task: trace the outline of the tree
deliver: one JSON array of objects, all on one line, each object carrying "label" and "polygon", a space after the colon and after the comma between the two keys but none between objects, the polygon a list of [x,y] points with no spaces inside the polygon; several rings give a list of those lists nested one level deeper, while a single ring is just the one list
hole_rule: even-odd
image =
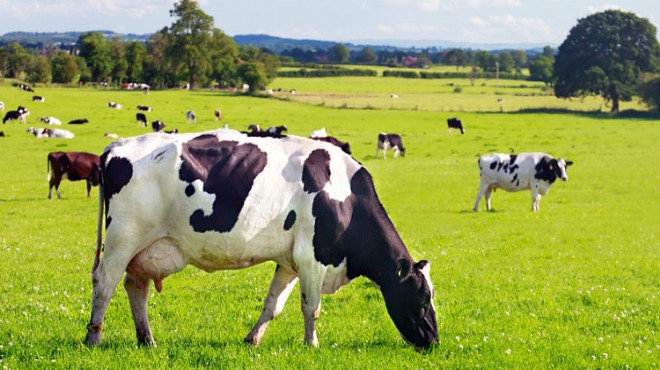
[{"label": "tree", "polygon": [[359,54],[357,58],[357,62],[365,64],[376,64],[378,57],[375,52],[373,48],[367,46],[362,49]]},{"label": "tree", "polygon": [[350,59],[350,54],[348,49],[343,43],[339,43],[330,48],[329,51],[328,58],[330,62],[335,63],[348,63]]},{"label": "tree", "polygon": [[50,83],[52,79],[51,66],[46,56],[36,56],[32,58],[32,59],[28,67],[27,72],[27,81],[33,83]]},{"label": "tree", "polygon": [[211,77],[223,86],[236,85],[237,83],[237,70],[236,61],[238,57],[238,47],[232,38],[226,35],[219,29],[214,29],[213,34],[213,52],[211,57],[212,73]]},{"label": "tree", "polygon": [[528,60],[526,52],[523,50],[515,50],[512,56],[515,64],[515,68],[520,69],[521,69],[527,66]]},{"label": "tree", "polygon": [[504,51],[499,55],[498,59],[499,67],[500,72],[511,72],[515,66],[515,62],[513,57],[508,51]]},{"label": "tree", "polygon": [[652,109],[659,111],[660,109],[660,77],[656,77],[656,78],[646,82],[641,83],[639,87],[639,93],[641,98],[644,103],[648,105]]},{"label": "tree", "polygon": [[170,10],[170,16],[175,17],[176,21],[167,29],[168,43],[166,55],[181,73],[186,76],[191,88],[195,88],[199,79],[207,79],[207,73],[211,71],[211,56],[212,44],[213,18],[202,11],[198,6],[197,2],[190,0],[182,0],[174,4],[174,9]]},{"label": "tree", "polygon": [[594,14],[579,20],[577,25],[573,27],[565,41],[560,45],[554,66],[554,74],[556,78],[555,93],[557,97],[566,98],[575,96],[600,95],[607,101],[612,101],[612,112],[619,112],[619,101],[630,101],[636,92],[635,88],[643,72],[656,72],[660,67],[660,45],[656,37],[656,28],[646,19],[638,17],[633,13],[616,10],[610,10]]},{"label": "tree", "polygon": [[109,54],[112,60],[112,64],[111,75],[114,81],[120,84],[126,80],[127,76],[128,63],[126,59],[126,51],[123,42],[119,38],[115,38],[109,42]]},{"label": "tree", "polygon": [[541,54],[536,57],[531,63],[529,67],[530,75],[530,79],[534,81],[541,81],[548,85],[552,84],[553,78],[553,59],[545,55]]},{"label": "tree", "polygon": [[76,58],[67,52],[58,52],[53,58],[51,62],[52,76],[52,81],[55,83],[61,83],[68,84],[76,82],[80,74],[80,69],[76,61]]},{"label": "tree", "polygon": [[451,65],[456,66],[456,70],[458,71],[460,66],[466,65],[467,61],[467,56],[463,50],[456,48],[443,52],[441,59],[442,63],[447,65]]},{"label": "tree", "polygon": [[125,44],[125,49],[126,71],[126,75],[129,80],[133,82],[139,82],[144,80],[142,75],[143,69],[143,64],[146,52],[146,48],[140,42],[132,41]]},{"label": "tree", "polygon": [[249,85],[249,89],[250,93],[256,92],[260,86],[265,86],[267,81],[266,76],[266,72],[265,67],[263,63],[257,62],[249,62],[243,64],[239,66],[238,70],[238,74],[243,82]]},{"label": "tree", "polygon": [[80,48],[79,56],[84,58],[91,75],[91,80],[97,82],[106,81],[110,76],[112,69],[112,61],[106,39],[100,32],[95,31],[91,32],[82,33],[79,37],[78,43]]},{"label": "tree", "polygon": [[28,67],[31,59],[31,55],[17,42],[14,42],[8,46],[8,65],[11,72],[11,76],[18,79],[25,79],[24,73]]}]

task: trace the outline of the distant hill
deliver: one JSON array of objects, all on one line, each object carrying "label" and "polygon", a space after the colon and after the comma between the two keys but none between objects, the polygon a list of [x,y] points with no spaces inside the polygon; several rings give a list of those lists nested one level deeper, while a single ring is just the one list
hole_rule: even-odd
[{"label": "distant hill", "polygon": [[[351,51],[358,51],[367,46],[371,47],[377,52],[383,50],[418,51],[426,49],[439,50],[450,48],[475,49],[494,51],[503,50],[525,50],[529,53],[534,54],[542,51],[545,45],[523,44],[475,44],[438,40],[357,40],[352,42],[342,42]],[[310,39],[295,39],[272,36],[264,34],[245,34],[233,36],[234,41],[239,45],[266,48],[278,54],[285,50],[291,50],[297,48],[304,50],[328,49],[339,43],[335,41],[329,41]],[[11,32],[0,36],[0,46],[16,41],[23,45],[35,47],[40,45],[61,44],[75,44],[82,32],[46,32],[42,33],[20,32]],[[109,39],[117,37],[125,41],[133,41],[146,42],[152,34],[121,34],[111,31],[97,30]]]}]

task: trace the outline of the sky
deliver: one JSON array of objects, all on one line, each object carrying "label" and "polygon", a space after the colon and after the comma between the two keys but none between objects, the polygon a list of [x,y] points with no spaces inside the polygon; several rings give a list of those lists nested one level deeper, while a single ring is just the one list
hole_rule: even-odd
[{"label": "sky", "polygon": [[[618,9],[632,12],[640,17],[648,19],[660,29],[660,0],[381,0],[201,0],[197,2],[203,11],[214,18],[214,25],[230,36],[242,34],[259,34],[298,39],[312,39],[341,42],[396,40],[438,40],[472,44],[516,44],[559,45],[581,18],[606,9]],[[152,33],[172,24],[174,20],[169,14],[176,0],[0,0],[0,35],[14,31],[37,32],[54,32],[107,30],[123,33],[145,34]]]}]

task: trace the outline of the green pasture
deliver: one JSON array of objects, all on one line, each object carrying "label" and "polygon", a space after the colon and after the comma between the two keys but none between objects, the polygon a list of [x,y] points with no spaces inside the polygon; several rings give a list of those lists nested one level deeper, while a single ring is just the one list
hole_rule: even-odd
[{"label": "green pasture", "polygon": [[[253,97],[210,91],[123,91],[88,88],[37,87],[36,93],[46,97],[46,103],[31,103],[31,96],[6,83],[0,86],[0,99],[9,110],[21,104],[32,110],[26,126],[11,122],[1,126],[3,155],[0,161],[0,366],[9,369],[46,368],[168,368],[320,368],[324,369],[553,368],[657,368],[660,363],[660,244],[658,240],[660,193],[658,120],[645,113],[618,117],[596,112],[602,102],[596,99],[570,102],[532,94],[539,86],[524,81],[480,81],[471,88],[468,80],[410,80],[383,78],[335,78],[331,79],[276,79],[270,86],[296,90],[295,96]],[[419,353],[404,343],[388,316],[380,293],[367,279],[359,278],[333,295],[323,296],[321,316],[317,322],[320,349],[303,345],[303,321],[296,289],[281,315],[271,323],[260,347],[245,346],[243,339],[257,319],[275,266],[269,262],[249,269],[209,274],[191,267],[165,280],[162,294],[152,289],[148,306],[151,325],[158,348],[137,347],[131,313],[123,286],[119,286],[105,316],[103,344],[91,349],[82,344],[90,314],[91,286],[90,271],[96,245],[97,189],[86,199],[84,182],[62,182],[62,199],[47,200],[46,155],[53,150],[101,152],[110,141],[102,135],[108,131],[126,137],[151,131],[135,124],[136,104],[153,106],[148,121],[163,120],[169,129],[191,132],[216,128],[226,123],[242,131],[251,123],[269,126],[285,123],[292,134],[305,136],[320,127],[350,144],[354,155],[372,174],[379,197],[414,258],[431,260],[440,340],[434,348]],[[542,151],[574,161],[567,183],[556,183],[540,203],[541,211],[532,213],[530,192],[513,193],[495,192],[492,212],[471,212],[479,181],[476,162],[480,153]],[[75,139],[38,139],[24,132],[27,126],[46,127],[38,119],[49,114],[64,121],[87,117],[91,123],[81,126],[62,125],[76,134]],[[407,150],[406,158],[374,159],[378,132],[400,132]],[[458,115],[466,127],[466,135],[446,132],[446,118]],[[185,123],[185,110],[197,112],[197,124]],[[123,104],[123,110],[110,110],[106,105],[110,100]],[[222,108],[223,121],[215,122],[212,110]],[[541,113],[521,108],[554,108],[561,109]],[[462,93],[454,93],[450,82],[464,87]],[[496,97],[504,98],[501,114]],[[388,98],[391,92],[401,96],[397,101]]]}]

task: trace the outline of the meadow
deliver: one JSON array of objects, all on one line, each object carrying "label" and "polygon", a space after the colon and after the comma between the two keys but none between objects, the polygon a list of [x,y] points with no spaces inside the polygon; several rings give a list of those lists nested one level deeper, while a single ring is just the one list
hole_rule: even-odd
[{"label": "meadow", "polygon": [[[657,368],[660,363],[660,244],[658,240],[659,173],[658,118],[646,113],[611,116],[598,98],[570,102],[535,93],[542,87],[523,81],[481,81],[457,94],[451,84],[471,85],[469,81],[357,78],[277,79],[269,87],[295,89],[297,94],[277,94],[273,97],[252,97],[215,91],[153,91],[149,93],[88,88],[38,87],[36,93],[46,97],[46,103],[32,103],[30,94],[19,91],[7,81],[0,85],[0,98],[10,110],[21,104],[32,110],[26,126],[9,122],[0,128],[8,136],[0,139],[5,151],[0,163],[0,359],[3,369],[48,368],[378,368],[389,369],[478,368]],[[149,121],[158,119],[181,132],[205,131],[226,124],[243,131],[251,122],[266,126],[287,124],[290,134],[305,136],[323,126],[330,134],[350,143],[354,157],[371,172],[380,199],[414,258],[431,260],[440,341],[428,351],[418,352],[404,343],[388,316],[380,292],[367,279],[359,278],[335,294],[323,296],[321,316],[317,322],[320,349],[303,345],[303,323],[297,287],[281,315],[271,323],[259,348],[244,345],[243,339],[258,318],[275,264],[266,263],[249,269],[208,274],[191,266],[165,280],[160,294],[151,289],[148,307],[151,325],[158,348],[138,347],[126,294],[120,284],[105,316],[103,343],[93,349],[82,345],[90,315],[91,285],[90,271],[94,255],[98,189],[86,199],[84,182],[62,182],[62,200],[47,200],[46,155],[53,150],[101,152],[110,141],[102,135],[110,131],[124,137],[149,132],[135,123],[136,104],[153,106]],[[493,194],[493,212],[472,212],[479,181],[476,159],[483,153],[541,151],[574,161],[567,183],[556,183],[542,200],[540,212],[532,213],[529,192]],[[62,119],[89,118],[87,126],[62,126],[76,133],[75,139],[38,139],[24,132],[27,126],[46,127],[37,120],[48,114]],[[400,133],[407,150],[405,158],[374,159],[377,133],[383,131]],[[460,116],[467,134],[447,133],[446,118]],[[185,110],[196,110],[197,124],[185,123]],[[123,104],[122,111],[106,108],[109,100]],[[212,116],[216,107],[224,112],[220,124]],[[622,109],[639,108],[633,101]],[[389,99],[389,93],[397,93],[401,99]],[[501,110],[496,98],[505,99]]]}]

